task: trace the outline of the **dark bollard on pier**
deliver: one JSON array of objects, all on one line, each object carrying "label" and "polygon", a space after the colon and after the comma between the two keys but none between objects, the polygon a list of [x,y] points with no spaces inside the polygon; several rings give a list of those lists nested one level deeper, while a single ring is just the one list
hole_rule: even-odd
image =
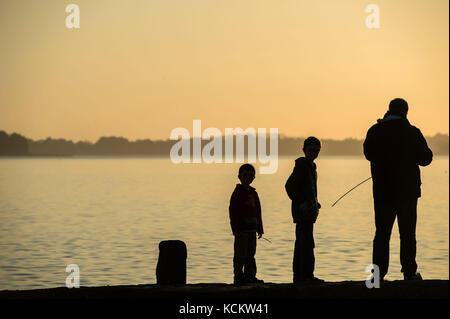
[{"label": "dark bollard on pier", "polygon": [[186,284],[186,269],[187,249],[186,245],[183,241],[177,240],[168,240],[159,242],[159,256],[156,270],[157,284]]}]

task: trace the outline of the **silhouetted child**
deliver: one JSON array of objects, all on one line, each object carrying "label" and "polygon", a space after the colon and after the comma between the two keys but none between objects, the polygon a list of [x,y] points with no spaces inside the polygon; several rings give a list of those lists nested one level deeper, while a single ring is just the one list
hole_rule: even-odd
[{"label": "silhouetted child", "polygon": [[245,164],[240,167],[238,177],[242,184],[237,184],[235,189],[231,197],[229,209],[230,222],[233,234],[235,236],[233,265],[234,269],[234,284],[253,283],[262,283],[263,281],[256,278],[256,270],[257,272],[255,257],[257,240],[256,239],[256,233],[260,239],[263,233],[263,227],[261,213],[261,207],[258,195],[254,188],[250,186],[255,177],[255,168],[249,164]]},{"label": "silhouetted child", "polygon": [[287,193],[292,202],[292,214],[294,223],[296,223],[296,236],[293,261],[293,279],[294,283],[309,282],[323,282],[323,280],[314,277],[315,260],[314,251],[315,246],[313,232],[313,227],[319,214],[320,205],[317,200],[317,176],[315,160],[320,152],[321,144],[317,138],[313,137],[309,137],[304,141],[303,150],[305,157],[299,157],[295,162],[295,166],[293,172],[290,176],[285,185]]}]

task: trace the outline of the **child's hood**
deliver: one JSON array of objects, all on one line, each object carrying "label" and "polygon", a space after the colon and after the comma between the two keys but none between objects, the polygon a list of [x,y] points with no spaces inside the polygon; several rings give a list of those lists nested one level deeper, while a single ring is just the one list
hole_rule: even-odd
[{"label": "child's hood", "polygon": [[300,157],[295,160],[295,166],[299,167],[302,166],[308,166],[313,168],[316,169],[316,164],[305,157]]}]

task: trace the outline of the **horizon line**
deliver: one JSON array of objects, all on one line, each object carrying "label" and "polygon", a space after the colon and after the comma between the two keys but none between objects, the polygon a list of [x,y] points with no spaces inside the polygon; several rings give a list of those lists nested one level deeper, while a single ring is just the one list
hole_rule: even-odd
[{"label": "horizon line", "polygon": [[[169,136],[165,139],[158,138],[154,139],[148,137],[146,138],[137,138],[132,140],[124,136],[110,135],[103,135],[99,137],[94,141],[85,139],[85,140],[80,139],[76,142],[74,139],[70,139],[61,137],[56,137],[48,136],[44,138],[33,138],[29,137],[17,132],[13,132],[9,133],[6,130],[0,129],[0,132],[4,132],[8,135],[18,134],[24,137],[28,140],[37,141],[44,141],[48,139],[72,141],[74,143],[82,142],[86,142],[94,144],[102,138],[121,138],[125,139],[129,142],[133,142],[146,140],[155,141],[171,141]],[[366,138],[364,137],[359,138],[355,137],[348,137],[337,139],[338,138],[323,137],[318,138],[321,140],[346,141],[344,140],[363,140]],[[291,136],[284,134],[278,134],[279,139],[304,139],[308,137],[302,136]],[[449,133],[438,132],[432,135],[427,135],[424,137],[433,137],[441,135],[449,137]],[[232,134],[232,136],[237,136],[241,135],[245,136],[248,134]],[[270,134],[268,131],[265,138],[269,138]],[[220,137],[225,137],[228,135],[221,134]],[[183,139],[176,139],[172,140],[172,141],[181,140]],[[193,139],[194,137],[193,135],[188,139]],[[255,134],[256,138],[259,134]],[[212,135],[210,139],[213,139]],[[252,133],[248,135],[253,135]]]}]

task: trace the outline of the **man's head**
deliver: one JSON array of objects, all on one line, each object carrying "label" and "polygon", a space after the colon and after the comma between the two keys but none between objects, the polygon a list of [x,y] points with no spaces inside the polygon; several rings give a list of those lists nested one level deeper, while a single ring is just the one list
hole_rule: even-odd
[{"label": "man's head", "polygon": [[242,184],[242,185],[247,186],[248,186],[251,184],[255,177],[255,172],[256,174],[255,168],[250,164],[244,164],[239,168],[239,172],[238,177]]},{"label": "man's head", "polygon": [[389,105],[389,114],[393,115],[397,115],[406,118],[408,111],[408,104],[405,100],[400,98],[396,98],[391,101]]},{"label": "man's head", "polygon": [[303,151],[305,154],[306,158],[313,160],[317,158],[319,153],[321,149],[321,144],[319,140],[315,137],[309,136],[304,142]]}]

